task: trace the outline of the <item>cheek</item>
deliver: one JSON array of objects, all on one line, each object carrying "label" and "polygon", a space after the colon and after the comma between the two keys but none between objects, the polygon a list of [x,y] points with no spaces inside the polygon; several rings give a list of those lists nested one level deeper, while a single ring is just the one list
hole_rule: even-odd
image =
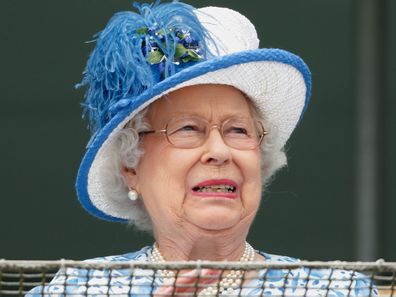
[{"label": "cheek", "polygon": [[187,191],[186,184],[186,178],[191,168],[194,164],[194,156],[189,152],[184,150],[184,152],[165,145],[156,147],[159,149],[152,149],[146,150],[139,166],[139,179],[140,189],[147,207],[165,207],[169,209],[178,209],[182,204]]},{"label": "cheek", "polygon": [[240,155],[238,155],[235,159],[244,177],[247,182],[257,182],[257,181],[261,183],[261,154],[259,150],[256,150],[252,151],[242,151]]},{"label": "cheek", "polygon": [[241,170],[244,178],[244,183],[242,191],[243,198],[246,208],[255,208],[259,205],[261,198],[262,183],[261,168],[261,155],[259,151],[257,151],[247,157],[245,157],[243,161],[240,162],[241,166]]}]

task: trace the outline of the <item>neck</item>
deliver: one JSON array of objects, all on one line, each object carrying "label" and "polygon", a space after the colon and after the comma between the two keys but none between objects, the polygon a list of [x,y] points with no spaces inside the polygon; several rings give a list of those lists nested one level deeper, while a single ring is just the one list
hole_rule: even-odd
[{"label": "neck", "polygon": [[158,249],[159,249],[165,260],[170,261],[208,260],[209,261],[239,261],[244,252],[247,232],[245,234],[230,232],[230,234],[214,234],[211,232],[207,232],[207,234],[200,233],[199,236],[191,236],[191,234],[185,234],[182,238],[173,234],[173,236],[162,236],[159,234],[155,234]]},{"label": "neck", "polygon": [[[247,216],[237,224],[227,229],[218,229],[210,230],[204,229],[192,223],[180,220],[171,220],[164,224],[157,224],[153,220],[153,226],[154,236],[157,243],[157,246],[165,260],[170,261],[194,261],[198,260],[217,261],[239,261],[244,252],[246,239],[254,216],[254,214]],[[263,260],[262,256],[256,254],[255,260]]]}]

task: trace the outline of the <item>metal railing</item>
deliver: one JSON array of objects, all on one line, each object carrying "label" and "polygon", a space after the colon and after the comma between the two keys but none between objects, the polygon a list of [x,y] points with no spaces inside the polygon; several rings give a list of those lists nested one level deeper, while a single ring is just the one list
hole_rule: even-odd
[{"label": "metal railing", "polygon": [[[205,261],[156,263],[146,262],[131,262],[75,261],[68,260],[50,261],[20,261],[0,260],[0,296],[24,296],[30,291],[29,296],[215,296],[396,296],[396,262],[386,262],[382,260],[375,262],[313,262],[303,261],[295,263],[280,262],[254,262],[250,263],[232,262],[209,262]],[[223,290],[227,285],[224,280],[230,283],[228,290]]]}]

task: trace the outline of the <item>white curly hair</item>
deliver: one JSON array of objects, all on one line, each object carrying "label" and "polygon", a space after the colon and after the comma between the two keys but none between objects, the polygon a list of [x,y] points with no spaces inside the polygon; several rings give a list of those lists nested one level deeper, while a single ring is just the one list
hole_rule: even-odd
[{"label": "white curly hair", "polygon": [[[104,191],[106,196],[111,199],[117,200],[121,197],[126,197],[129,190],[125,180],[121,172],[123,167],[136,168],[144,152],[140,144],[141,137],[138,134],[144,131],[150,130],[150,125],[147,120],[146,115],[149,106],[136,114],[126,126],[117,133],[115,140],[112,144],[111,153],[108,157],[111,161],[106,163],[106,168],[101,168],[106,172],[107,186]],[[287,160],[283,146],[279,144],[278,132],[276,128],[270,124],[248,98],[249,104],[253,118],[260,120],[268,133],[264,138],[261,145],[262,171],[262,178],[263,185],[267,186],[276,172],[287,164]],[[146,231],[151,231],[153,226],[141,198],[133,202],[136,204],[130,217],[134,217],[128,222],[139,230]]]}]

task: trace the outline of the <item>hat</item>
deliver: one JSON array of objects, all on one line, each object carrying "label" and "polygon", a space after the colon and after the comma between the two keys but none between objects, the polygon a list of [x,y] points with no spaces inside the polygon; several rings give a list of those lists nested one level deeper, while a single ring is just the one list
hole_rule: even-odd
[{"label": "hat", "polygon": [[88,85],[83,105],[93,134],[78,172],[76,187],[79,200],[84,208],[93,215],[105,220],[120,222],[127,222],[133,218],[131,214],[136,205],[125,196],[116,201],[105,196],[106,174],[102,169],[108,159],[109,151],[116,134],[140,111],[167,93],[189,86],[203,84],[220,84],[233,86],[246,94],[265,117],[268,122],[278,130],[280,144],[284,146],[305,110],[310,97],[311,76],[308,68],[301,58],[289,52],[278,49],[259,49],[259,41],[255,28],[249,20],[239,13],[228,8],[208,7],[196,9],[180,2],[164,3],[157,2],[153,4],[135,5],[139,12],[121,12],[114,15],[104,30],[97,35],[96,46],[89,58],[81,85]]}]

